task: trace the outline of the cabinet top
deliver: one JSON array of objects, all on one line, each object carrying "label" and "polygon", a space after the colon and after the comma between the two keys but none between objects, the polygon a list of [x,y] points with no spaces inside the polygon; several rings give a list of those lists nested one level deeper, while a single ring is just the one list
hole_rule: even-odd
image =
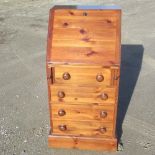
[{"label": "cabinet top", "polygon": [[58,64],[59,63],[64,64],[68,63],[77,64],[100,64],[108,66],[111,65],[119,65],[120,63],[121,26],[121,11],[120,7],[116,6],[54,6],[50,11],[48,31],[47,56],[47,63],[54,63]]}]

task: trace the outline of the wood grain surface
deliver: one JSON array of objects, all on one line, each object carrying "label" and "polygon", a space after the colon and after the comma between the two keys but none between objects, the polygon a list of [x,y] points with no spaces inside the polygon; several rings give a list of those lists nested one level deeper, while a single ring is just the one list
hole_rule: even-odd
[{"label": "wood grain surface", "polygon": [[[82,136],[99,137],[113,137],[113,123],[106,122],[90,121],[79,121],[73,120],[75,121],[65,120],[57,121],[59,120],[53,120],[53,135],[63,135],[78,136]],[[66,126],[66,130],[65,131],[61,131],[59,128],[59,125],[64,125]],[[103,133],[99,130],[102,128],[106,128],[106,132],[104,133]]]},{"label": "wood grain surface", "polygon": [[62,148],[68,148],[79,149],[90,150],[107,151],[116,151],[117,149],[117,139],[115,138],[100,138],[92,137],[88,137],[68,136],[51,135],[49,135],[48,140],[49,147]]},{"label": "wood grain surface", "polygon": [[[48,51],[50,59],[49,62],[72,62],[72,61],[84,63],[110,64],[111,61],[114,64],[120,64],[120,14],[121,14],[120,10],[89,10],[83,11],[85,10],[61,9],[57,9],[50,12],[54,16],[53,20],[53,24],[48,27],[52,26],[49,33],[53,35],[52,36],[48,43],[52,45]],[[84,51],[79,48],[85,48]]]},{"label": "wood grain surface", "polygon": [[60,143],[63,148],[70,148],[100,150],[117,150],[116,128],[116,124],[118,100],[118,96],[120,72],[121,28],[121,10],[116,8],[100,7],[91,7],[69,6],[55,6],[50,12],[48,31],[48,38],[46,63],[47,71],[48,89],[49,107],[50,113],[51,131],[48,138],[49,147],[60,147]]},{"label": "wood grain surface", "polygon": [[[84,87],[79,85],[77,87],[73,86],[57,85],[52,85],[50,86],[51,92],[51,102],[71,102],[75,103],[77,102],[94,103],[115,103],[115,88],[111,87],[111,88],[106,87],[106,88],[102,86],[95,87],[91,86]],[[58,92],[61,92],[59,91],[64,92],[65,96],[66,97],[62,98],[58,97]],[[107,94],[108,98],[105,100],[104,101],[101,97],[102,93]]]},{"label": "wood grain surface", "polygon": [[[109,104],[110,105],[98,106],[100,105],[86,104],[79,105],[73,104],[67,104],[56,103],[52,104],[52,110],[51,108],[52,114],[53,121],[54,120],[69,120],[73,121],[79,119],[77,120],[84,121],[89,121],[94,120],[104,122],[112,122],[114,118],[113,117],[114,110],[114,106]],[[64,116],[60,116],[58,112],[62,110],[66,112],[65,113]],[[107,114],[104,118],[101,114],[101,112],[106,112]]]},{"label": "wood grain surface", "polygon": [[[63,66],[59,65],[60,66],[55,67],[55,72],[53,73],[55,78],[54,80],[56,84],[75,84],[80,86],[85,85],[104,85],[109,86],[111,83],[111,70],[107,68],[104,68],[100,66],[93,67],[81,66],[74,66],[67,65]],[[104,76],[104,80],[102,82],[98,82],[96,79],[96,77],[99,73],[100,74]],[[63,79],[63,75],[66,71],[67,72],[70,74],[71,78],[69,80],[65,80]]]}]

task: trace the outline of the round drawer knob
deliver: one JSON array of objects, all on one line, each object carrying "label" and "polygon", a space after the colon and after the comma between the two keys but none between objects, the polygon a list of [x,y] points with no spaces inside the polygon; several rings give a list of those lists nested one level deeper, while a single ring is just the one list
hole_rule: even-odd
[{"label": "round drawer knob", "polygon": [[58,127],[60,131],[66,131],[67,129],[66,125],[59,125]]},{"label": "round drawer knob", "polygon": [[106,130],[107,131],[105,127],[101,127],[100,130],[100,132],[104,134],[105,132],[106,134]]},{"label": "round drawer knob", "polygon": [[67,113],[62,109],[61,108],[58,112],[59,117],[60,116],[63,116]]},{"label": "round drawer knob", "polygon": [[106,93],[102,93],[101,96],[102,101],[103,100],[107,100],[108,99],[108,95]]},{"label": "round drawer knob", "polygon": [[65,80],[69,80],[71,77],[69,73],[67,72],[66,71],[63,75],[63,79]]},{"label": "round drawer knob", "polygon": [[65,93],[63,91],[59,91],[58,93],[58,97],[63,98],[65,97]]},{"label": "round drawer knob", "polygon": [[98,82],[102,82],[104,80],[104,76],[102,74],[98,74],[96,77],[96,79]]},{"label": "round drawer knob", "polygon": [[103,111],[101,111],[100,114],[101,118],[106,118],[107,116],[107,112]]}]

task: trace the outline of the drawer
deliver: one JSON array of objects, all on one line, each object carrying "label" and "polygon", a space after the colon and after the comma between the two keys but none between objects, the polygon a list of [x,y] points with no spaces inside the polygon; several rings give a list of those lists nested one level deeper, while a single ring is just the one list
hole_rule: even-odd
[{"label": "drawer", "polygon": [[76,102],[92,103],[115,103],[115,94],[116,88],[112,87],[97,86],[95,87],[90,86],[90,87],[73,86],[59,85],[52,85],[50,86],[51,92],[51,102],[72,102],[76,104]]},{"label": "drawer", "polygon": [[59,65],[55,67],[54,66],[53,78],[54,78],[53,80],[55,84],[61,84],[59,85],[68,84],[73,84],[81,86],[99,85],[110,86],[111,84],[111,69],[109,68],[104,68],[100,66],[81,66],[63,65]]},{"label": "drawer", "polygon": [[55,121],[54,119],[53,124],[53,135],[68,135],[81,136],[85,136],[102,137],[112,137],[113,135],[113,124],[111,123],[104,123],[93,121],[65,121],[63,120],[59,121]]},{"label": "drawer", "polygon": [[54,103],[56,104],[52,104],[52,119],[55,120],[77,120],[77,119],[81,121],[82,120],[86,121],[92,120],[106,122],[112,122],[114,117],[114,106],[106,106],[88,105],[80,105],[64,104]]}]

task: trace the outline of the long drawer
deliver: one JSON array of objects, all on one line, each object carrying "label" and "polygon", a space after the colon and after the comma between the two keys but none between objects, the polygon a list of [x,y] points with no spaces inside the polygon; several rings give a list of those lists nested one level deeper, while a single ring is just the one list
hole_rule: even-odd
[{"label": "long drawer", "polygon": [[111,74],[111,69],[109,68],[104,68],[101,66],[81,66],[63,65],[58,65],[53,68],[53,83],[60,84],[60,85],[67,84],[67,85],[72,84],[72,85],[75,84],[86,86],[99,85],[110,86],[112,81],[111,78],[112,78]]},{"label": "long drawer", "polygon": [[63,120],[59,121],[53,120],[53,125],[52,132],[53,130],[53,135],[66,135],[81,136],[85,136],[102,137],[112,137],[113,135],[113,123],[107,123],[92,121],[65,121]]},{"label": "long drawer", "polygon": [[78,102],[95,103],[115,103],[115,94],[116,88],[114,87],[95,86],[85,87],[76,86],[56,85],[52,85],[50,86],[51,92],[51,102],[74,102],[74,103]]},{"label": "long drawer", "polygon": [[109,105],[99,106],[91,104],[85,105],[87,104],[83,105],[66,104],[52,103],[52,119],[55,120],[68,120],[75,121],[77,120],[84,121],[88,120],[86,121],[92,120],[104,122],[112,122],[114,118],[114,106]]}]

